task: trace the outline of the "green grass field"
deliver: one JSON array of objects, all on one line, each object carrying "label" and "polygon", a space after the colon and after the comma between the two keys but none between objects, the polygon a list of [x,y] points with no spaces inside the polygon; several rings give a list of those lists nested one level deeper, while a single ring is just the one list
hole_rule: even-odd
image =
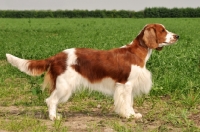
[{"label": "green grass field", "polygon": [[[92,18],[84,19],[0,19],[0,116],[0,130],[11,131],[81,131],[117,131],[124,132],[157,131],[161,132],[165,131],[180,132],[195,132],[200,131],[200,56],[200,29],[199,18],[192,19],[190,18],[173,19],[169,18],[149,19],[96,19]],[[152,72],[153,80],[153,86],[149,95],[145,95],[141,97],[136,98],[134,107],[143,114],[142,120],[124,119],[115,114],[113,110],[113,101],[111,97],[108,97],[96,92],[81,91],[75,94],[67,103],[59,105],[58,111],[63,115],[62,120],[53,122],[48,119],[47,107],[43,100],[49,96],[48,89],[42,94],[40,87],[43,80],[43,76],[39,77],[31,77],[22,73],[7,63],[5,56],[6,52],[22,58],[31,59],[43,59],[53,55],[65,49],[75,47],[83,47],[99,49],[110,49],[116,47],[120,47],[131,42],[138,34],[143,27],[149,23],[162,23],[170,31],[180,35],[180,39],[176,44],[169,47],[165,47],[161,52],[154,51],[147,64],[147,68]]]}]

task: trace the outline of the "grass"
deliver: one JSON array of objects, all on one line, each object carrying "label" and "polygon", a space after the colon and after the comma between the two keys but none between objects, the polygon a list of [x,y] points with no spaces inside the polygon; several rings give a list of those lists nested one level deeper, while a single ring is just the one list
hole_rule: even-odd
[{"label": "grass", "polygon": [[[175,19],[168,18],[158,19],[95,19],[91,18],[85,19],[47,19],[0,19],[0,89],[0,130],[13,131],[105,131],[103,130],[112,131],[132,132],[137,131],[182,131],[193,131],[191,132],[200,131],[200,83],[199,79],[200,71],[200,36],[199,18],[192,19],[187,18]],[[10,53],[22,58],[33,59],[42,59],[53,55],[67,48],[78,47],[84,47],[100,49],[109,49],[127,44],[135,38],[139,32],[147,23],[163,23],[167,29],[180,35],[180,39],[176,45],[166,47],[160,52],[154,51],[150,59],[147,64],[147,68],[152,72],[154,85],[149,95],[136,98],[134,106],[137,111],[141,112],[144,116],[142,120],[126,119],[121,118],[113,112],[113,101],[111,97],[107,97],[97,92],[81,91],[73,95],[69,102],[64,104],[60,104],[58,110],[63,116],[62,121],[51,122],[48,118],[47,107],[43,100],[49,96],[48,89],[42,93],[40,87],[43,80],[43,76],[39,77],[31,77],[22,73],[15,68],[9,65],[5,59],[5,54]]]}]

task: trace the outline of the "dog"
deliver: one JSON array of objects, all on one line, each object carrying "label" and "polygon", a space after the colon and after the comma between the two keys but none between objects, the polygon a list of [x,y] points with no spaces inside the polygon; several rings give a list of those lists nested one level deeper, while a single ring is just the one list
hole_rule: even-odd
[{"label": "dog", "polygon": [[46,100],[48,108],[49,114],[49,118],[52,120],[59,119],[60,117],[56,110],[57,110],[57,104],[66,102],[76,90],[83,87],[87,88],[104,93],[104,94],[113,96],[114,100],[114,109],[116,113],[123,117],[128,118],[133,117],[137,119],[143,116],[139,113],[135,113],[133,106],[133,100],[135,96],[149,93],[152,85],[151,73],[146,69],[146,63],[150,57],[153,49],[157,50],[161,50],[165,46],[171,45],[178,41],[179,37],[177,34],[170,32],[161,24],[147,24],[141,31],[137,36],[131,43],[121,47],[108,50],[99,50],[84,48],[75,48],[67,49],[53,56],[46,59],[40,60],[32,60],[22,59],[14,56],[10,54],[6,54],[7,59],[10,64],[16,67],[21,71],[29,75],[34,76],[38,76],[46,72],[44,78],[43,88],[49,85],[51,95]]}]

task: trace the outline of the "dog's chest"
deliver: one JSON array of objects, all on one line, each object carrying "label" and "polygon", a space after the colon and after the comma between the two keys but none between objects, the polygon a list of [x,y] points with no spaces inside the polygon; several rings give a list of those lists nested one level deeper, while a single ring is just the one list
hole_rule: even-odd
[{"label": "dog's chest", "polygon": [[133,93],[136,95],[142,94],[146,94],[150,91],[152,84],[152,80],[150,71],[149,71],[144,67],[142,68],[138,66],[132,65],[131,68],[131,70],[127,83],[129,83],[133,89]]}]

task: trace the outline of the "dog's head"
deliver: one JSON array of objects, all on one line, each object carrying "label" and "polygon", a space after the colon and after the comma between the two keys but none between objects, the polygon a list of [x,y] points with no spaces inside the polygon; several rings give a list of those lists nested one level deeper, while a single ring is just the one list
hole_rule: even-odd
[{"label": "dog's head", "polygon": [[166,30],[164,26],[161,24],[150,24],[146,25],[139,35],[140,37],[141,35],[140,40],[140,44],[141,42],[143,46],[144,45],[151,49],[161,50],[163,47],[164,46],[170,45],[176,42],[179,38],[179,36],[178,35],[168,31],[169,30]]}]

